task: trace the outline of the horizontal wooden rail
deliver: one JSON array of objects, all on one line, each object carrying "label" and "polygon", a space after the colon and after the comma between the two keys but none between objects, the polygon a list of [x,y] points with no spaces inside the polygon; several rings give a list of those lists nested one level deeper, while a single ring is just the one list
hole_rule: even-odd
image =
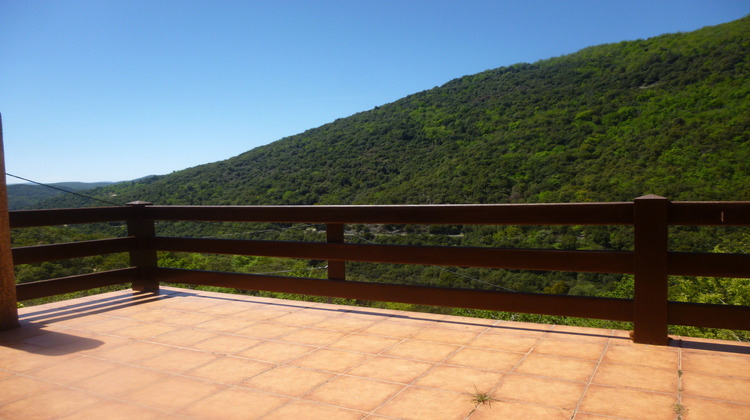
[{"label": "horizontal wooden rail", "polygon": [[669,212],[669,224],[674,225],[704,225],[727,226],[750,226],[750,202],[671,202]]},{"label": "horizontal wooden rail", "polygon": [[129,252],[136,244],[135,238],[131,237],[121,238],[84,241],[60,244],[30,246],[13,248],[12,252],[14,264],[31,264],[41,262],[76,258],[117,253]]},{"label": "horizontal wooden rail", "polygon": [[668,253],[668,272],[670,275],[693,276],[716,277],[750,278],[750,254],[732,254],[710,253]]},{"label": "horizontal wooden rail", "polygon": [[529,204],[467,205],[371,205],[331,206],[152,206],[146,207],[146,218],[159,220],[250,222],[309,223],[388,224],[441,224],[460,225],[483,224],[532,225],[615,225],[632,224],[633,216],[632,203],[618,203]]},{"label": "horizontal wooden rail", "polygon": [[15,211],[9,212],[9,220],[11,228],[22,228],[42,226],[47,226],[71,224],[83,224],[109,222],[121,222],[135,217],[134,208],[127,206],[123,207],[107,207],[72,209],[32,210],[22,211]]},{"label": "horizontal wooden rail", "polygon": [[177,269],[159,268],[156,273],[162,282],[168,282],[233,288],[243,290],[258,290],[378,301],[401,302],[428,305],[556,315],[628,321],[632,321],[633,305],[632,300],[520,293],[514,293],[420,286],[399,285],[365,282],[346,282],[335,280],[272,276]]},{"label": "horizontal wooden rail", "polygon": [[67,293],[131,282],[138,269],[134,267],[66,277],[19,284],[16,285],[16,292],[18,301],[21,301],[46,297]]},{"label": "horizontal wooden rail", "polygon": [[625,273],[632,273],[632,253],[621,252],[535,250],[502,249],[492,248],[389,245],[378,245],[268,241],[174,238],[159,237],[154,240],[154,247],[159,251],[211,253],[322,260],[352,261],[380,263],[430,265],[558,271]]},{"label": "horizontal wooden rail", "polygon": [[726,305],[682,302],[668,302],[668,323],[678,325],[687,325],[701,327],[747,330],[750,326],[750,306]]},{"label": "horizontal wooden rail", "polygon": [[[671,202],[659,196],[643,196],[631,202],[554,204],[342,206],[153,206],[139,201],[124,207],[15,211],[9,213],[10,228],[55,225],[127,221],[129,237],[17,248],[12,250],[14,265],[123,252],[130,252],[131,268],[16,285],[16,291],[19,301],[132,281],[134,290],[158,291],[158,281],[336,297],[628,321],[635,322],[635,341],[666,345],[667,323],[717,328],[750,329],[750,307],[670,302],[666,300],[668,275],[750,278],[750,254],[687,253],[667,252],[668,225],[750,226],[750,202]],[[633,227],[635,252],[574,251],[464,247],[358,244],[344,243],[344,224],[491,225],[625,225]],[[345,281],[345,261],[378,263],[535,270],[635,274],[636,290],[634,300],[518,293]],[[329,261],[328,279],[285,277],[158,268],[156,261],[156,251],[262,256]],[[276,223],[313,223],[326,225],[327,242],[292,242],[155,237],[153,221],[174,221]]]}]

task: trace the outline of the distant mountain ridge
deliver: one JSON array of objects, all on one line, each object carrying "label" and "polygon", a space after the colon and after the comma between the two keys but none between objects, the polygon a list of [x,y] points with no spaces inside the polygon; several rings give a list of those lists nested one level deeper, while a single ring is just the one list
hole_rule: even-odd
[{"label": "distant mountain ridge", "polygon": [[76,192],[87,190],[114,184],[113,182],[95,182],[91,183],[77,182],[62,182],[49,184],[52,188],[43,185],[31,184],[11,184],[7,186],[9,211],[34,208],[41,202],[66,193],[57,189]]},{"label": "distant mountain ridge", "polygon": [[[104,198],[117,194],[119,201],[145,200],[158,204],[213,205],[564,202],[629,200],[649,192],[677,200],[750,200],[750,16],[739,20],[690,32],[590,47],[576,53],[528,64],[522,63],[461,77],[448,83],[254,149],[233,158],[164,175],[102,187],[90,192]],[[94,205],[72,196],[57,196],[42,204],[47,207],[70,207]]]}]

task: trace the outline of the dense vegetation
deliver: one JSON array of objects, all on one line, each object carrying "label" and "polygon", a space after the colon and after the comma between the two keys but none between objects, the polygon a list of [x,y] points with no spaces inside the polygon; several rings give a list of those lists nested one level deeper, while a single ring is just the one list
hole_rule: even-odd
[{"label": "dense vegetation", "polygon": [[[527,64],[516,64],[452,80],[446,84],[249,151],[237,157],[164,175],[97,188],[86,193],[104,199],[124,202],[142,200],[160,204],[385,204],[627,201],[650,192],[676,200],[750,200],[750,16],[737,21],[692,32],[586,48],[574,54]],[[348,226],[347,240],[395,244],[409,243],[528,248],[619,250],[633,248],[628,229],[594,227]],[[449,271],[432,267],[403,267],[349,263],[348,279],[580,295],[629,296],[633,281],[626,276],[577,273],[541,273],[505,270],[457,269]],[[160,263],[165,266],[256,272],[260,271],[318,272],[321,262],[278,262],[267,259],[163,254]],[[227,224],[172,223],[159,226],[160,234],[200,236],[243,235],[259,238],[320,240],[319,229],[296,230],[280,225],[245,227]],[[750,287],[745,279],[673,279],[670,294],[678,300],[749,304]],[[671,249],[683,251],[722,251],[748,242],[747,233],[737,229],[680,228],[673,231]],[[75,207],[99,204],[68,195],[47,200],[41,207]]]},{"label": "dense vegetation", "polygon": [[[143,200],[161,204],[327,204],[563,202],[628,200],[646,193],[660,194],[675,200],[750,199],[750,78],[750,17],[684,34],[669,34],[650,39],[591,47],[567,56],[495,69],[451,81],[446,84],[249,151],[231,159],[97,190],[104,198],[116,193],[121,201]],[[71,197],[50,202],[55,206],[78,206],[81,202]]]}]

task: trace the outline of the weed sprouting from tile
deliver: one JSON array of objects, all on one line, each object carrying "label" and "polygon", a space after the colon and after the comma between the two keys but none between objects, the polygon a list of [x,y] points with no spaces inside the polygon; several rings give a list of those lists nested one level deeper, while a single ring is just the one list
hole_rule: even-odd
[{"label": "weed sprouting from tile", "polygon": [[492,398],[488,392],[482,392],[477,389],[476,385],[474,385],[474,393],[471,394],[472,401],[476,404],[476,406],[487,404],[491,409]]},{"label": "weed sprouting from tile", "polygon": [[673,409],[674,413],[678,416],[677,417],[678,420],[682,420],[684,415],[685,416],[688,412],[688,408],[679,402],[674,404]]}]

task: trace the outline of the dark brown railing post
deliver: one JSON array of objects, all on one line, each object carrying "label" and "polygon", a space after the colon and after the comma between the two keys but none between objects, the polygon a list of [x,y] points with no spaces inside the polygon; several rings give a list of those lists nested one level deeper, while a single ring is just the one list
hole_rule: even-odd
[{"label": "dark brown railing post", "polygon": [[2,130],[2,120],[0,115],[0,177],[3,179],[0,182],[0,330],[17,327],[18,323],[17,300],[13,261],[10,236],[9,213],[5,169]]},{"label": "dark brown railing post", "polygon": [[132,283],[132,289],[137,292],[148,292],[159,293],[159,282],[154,276],[154,270],[157,266],[157,255],[156,251],[153,247],[153,240],[155,236],[155,226],[154,221],[145,218],[145,207],[152,204],[147,202],[137,201],[126,204],[133,207],[134,218],[127,221],[128,231],[128,235],[136,238],[136,248],[130,251],[130,261],[132,266],[138,268],[136,276]]},{"label": "dark brown railing post", "polygon": [[[344,243],[344,224],[327,223],[326,225],[327,243]],[[328,260],[328,279],[337,280],[345,280],[345,261]]]},{"label": "dark brown railing post", "polygon": [[634,327],[633,340],[637,343],[664,345],[668,344],[668,224],[669,200],[664,197],[653,195],[647,195],[634,199]]}]

